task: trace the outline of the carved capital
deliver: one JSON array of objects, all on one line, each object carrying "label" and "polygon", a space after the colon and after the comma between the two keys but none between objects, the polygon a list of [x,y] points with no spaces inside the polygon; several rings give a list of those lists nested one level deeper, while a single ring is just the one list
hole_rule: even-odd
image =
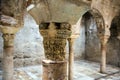
[{"label": "carved capital", "polygon": [[13,34],[3,34],[3,37],[2,35],[4,42],[4,47],[12,47],[14,44],[14,39],[15,35]]},{"label": "carved capital", "polygon": [[53,23],[41,23],[39,27],[41,35],[44,37],[54,38],[59,39],[65,39],[69,37],[70,37],[71,33],[71,25],[68,23],[63,22],[65,23],[59,23],[53,22],[55,23],[51,22]]},{"label": "carved capital", "polygon": [[106,45],[108,41],[110,36],[106,35],[102,35],[104,36],[100,36],[100,39],[101,45]]},{"label": "carved capital", "polygon": [[101,32],[103,33],[99,35],[100,41],[102,45],[106,45],[107,41],[108,42],[110,35],[110,30],[109,29],[110,27],[106,24],[103,32]]},{"label": "carved capital", "polygon": [[40,32],[44,39],[43,44],[44,44],[45,52],[45,57],[48,59],[56,61],[61,61],[65,60],[65,53],[66,39],[70,37],[71,33],[71,28],[70,24],[66,23],[59,23],[53,22],[51,23],[44,23],[40,24],[39,28],[40,30]]}]

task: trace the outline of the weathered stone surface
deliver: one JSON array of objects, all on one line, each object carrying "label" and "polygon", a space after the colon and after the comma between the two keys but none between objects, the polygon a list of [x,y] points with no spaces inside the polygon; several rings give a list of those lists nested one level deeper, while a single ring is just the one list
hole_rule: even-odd
[{"label": "weathered stone surface", "polygon": [[[69,36],[70,38],[71,32],[71,26],[67,23],[57,23],[53,22],[55,23],[46,23],[46,26],[45,23],[41,24],[40,25],[40,32],[44,39],[43,43],[44,45],[45,51],[45,55],[46,59],[49,59],[55,61],[57,60],[58,62],[58,60],[61,61],[65,60],[65,57],[66,53],[65,52],[66,40]],[[42,27],[43,26],[45,27]]]},{"label": "weathered stone surface", "polygon": [[53,80],[51,79],[56,80],[67,80],[67,61],[54,61],[44,60],[42,64],[43,64],[43,75],[42,79],[45,80]]},{"label": "weathered stone surface", "polygon": [[[17,20],[19,24],[16,25],[20,25],[16,27],[20,27],[23,23],[23,17],[26,5],[25,6],[26,2],[25,0],[1,0],[0,3],[0,7],[1,11],[0,14],[1,18],[0,17],[0,22],[1,24],[1,19],[2,19],[5,18],[3,19],[8,18],[7,22],[8,20],[10,24],[10,20],[14,20],[12,18],[16,19]],[[4,18],[3,16],[4,14]],[[5,20],[5,22],[6,22],[6,21]]]},{"label": "weathered stone surface", "polygon": [[[33,19],[30,15],[26,14],[24,23],[24,27],[19,31],[16,33],[14,43],[15,47],[14,45],[14,64],[15,62],[14,66],[16,67],[20,67],[32,65],[36,65],[41,63],[42,59],[43,57],[44,59],[44,50],[42,40],[43,40],[41,34],[40,36],[38,27]],[[3,46],[3,42],[2,33],[0,33],[0,61],[2,60]],[[8,31],[7,29],[6,32],[7,34],[8,32],[12,34],[13,34],[12,32],[14,27],[8,27]],[[14,31],[16,31],[15,29]]]},{"label": "weathered stone surface", "polygon": [[[98,61],[102,60],[100,58],[101,55],[100,52],[100,41],[98,36],[97,33],[99,33],[97,26],[97,23],[96,25],[94,18],[93,20],[92,15],[90,18],[90,14],[89,16],[86,16],[86,20],[85,21],[83,17],[82,22],[82,28],[86,27],[86,29],[84,33],[85,35],[86,33],[86,40],[85,44],[86,42],[85,47],[86,45],[85,50],[85,59],[91,60],[94,61]],[[117,28],[119,24],[118,25],[119,21],[119,15],[113,22],[110,29],[111,33],[111,36],[108,42],[107,49],[108,47],[107,52],[107,63],[112,64],[118,66],[119,64],[119,49],[120,51],[119,46],[119,39],[118,41],[117,36],[119,35],[118,31],[119,33],[119,29]]]},{"label": "weathered stone surface", "polygon": [[[48,23],[44,23],[40,24],[39,28],[40,30],[41,35],[42,35],[44,40],[43,41],[45,52],[45,56],[46,60],[43,60],[43,80],[51,80],[49,79],[58,80],[67,80],[67,62],[65,61],[66,57],[65,56],[66,54],[65,49],[67,37],[68,39],[71,35],[71,25],[68,23],[64,22],[62,23],[50,22]],[[58,68],[59,66],[59,70]]]}]

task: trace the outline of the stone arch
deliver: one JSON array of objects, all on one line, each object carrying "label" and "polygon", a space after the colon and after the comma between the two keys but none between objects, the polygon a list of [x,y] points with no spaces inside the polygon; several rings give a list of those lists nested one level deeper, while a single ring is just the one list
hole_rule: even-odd
[{"label": "stone arch", "polygon": [[113,23],[115,25],[117,30],[115,31],[117,31],[116,36],[120,41],[120,25],[119,27],[120,23],[120,13],[114,17],[111,23],[110,29],[111,28],[112,28]]},{"label": "stone arch", "polygon": [[93,8],[94,9],[91,9],[85,12],[82,16],[84,16],[86,13],[90,13],[91,15],[94,19],[96,23],[97,29],[97,34],[101,42],[103,39],[104,34],[105,36],[105,30],[106,32],[105,27],[105,23],[104,19],[102,15],[98,10]]},{"label": "stone arch", "polygon": [[[106,30],[105,25],[104,19],[100,12],[97,10],[93,8],[93,9],[89,11],[87,11],[91,13],[94,18],[95,22],[96,20],[97,29],[97,31],[98,29],[97,34],[100,40],[100,48],[98,48],[102,50],[100,50],[100,54],[99,55],[95,55],[94,57],[98,57],[97,60],[93,58],[94,61],[101,61],[100,70],[101,73],[104,73],[106,70],[106,58],[107,44],[108,38],[109,40],[109,34],[110,36],[109,30]],[[99,56],[101,56],[101,58],[102,59],[98,59],[99,58],[100,58]]]},{"label": "stone arch", "polygon": [[105,25],[104,20],[102,15],[98,10],[94,9],[91,10],[87,12],[90,12],[94,18],[96,22],[98,31],[98,35],[99,37],[103,35],[104,35],[105,31]]},{"label": "stone arch", "polygon": [[[120,21],[120,14],[118,15],[116,15],[111,22],[110,30],[111,29],[113,25],[115,29],[116,27],[116,35],[115,38],[116,36],[119,40],[120,38],[119,39],[120,33],[120,25],[119,27],[120,23],[119,24]],[[112,34],[111,32],[111,36],[114,36]]]},{"label": "stone arch", "polygon": [[[100,31],[101,32],[100,30],[104,30],[103,29],[96,26],[98,26],[97,22],[98,23],[98,15],[95,15],[94,17],[93,13],[90,13],[93,11],[90,10],[88,11],[82,16],[81,21],[81,29],[84,29],[85,33],[84,32],[85,36],[84,34],[85,38],[85,50],[84,48],[85,51],[83,55],[85,59],[86,59],[94,61],[100,61],[100,56],[99,58],[100,54],[99,55],[100,52],[100,48],[99,44],[100,46],[99,37],[98,35]],[[99,22],[99,25],[103,24],[105,23],[101,23],[101,24]],[[96,20],[97,17],[97,21]]]},{"label": "stone arch", "polygon": [[119,54],[120,50],[120,25],[119,27],[120,23],[120,14],[118,15],[116,15],[113,19],[111,23],[110,30],[111,35],[108,42],[108,50],[107,51],[108,55],[107,62],[110,64],[120,67],[120,52]]}]

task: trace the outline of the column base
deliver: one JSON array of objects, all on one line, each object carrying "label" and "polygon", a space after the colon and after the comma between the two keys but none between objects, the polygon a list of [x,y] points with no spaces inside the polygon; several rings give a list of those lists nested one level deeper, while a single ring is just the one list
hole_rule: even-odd
[{"label": "column base", "polygon": [[67,80],[67,61],[56,61],[48,60],[44,60],[42,61],[43,69],[43,73],[42,80]]}]

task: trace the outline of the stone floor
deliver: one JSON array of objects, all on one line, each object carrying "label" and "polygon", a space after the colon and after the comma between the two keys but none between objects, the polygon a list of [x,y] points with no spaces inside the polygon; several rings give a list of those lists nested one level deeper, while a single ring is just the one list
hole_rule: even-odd
[{"label": "stone floor", "polygon": [[[80,61],[75,61],[75,64],[74,64],[74,80],[120,80],[120,68],[114,67],[114,66],[107,65],[107,74],[101,74],[99,73],[99,63],[91,62],[90,61],[80,60]],[[14,75],[14,80],[43,80],[41,78],[42,77],[42,66],[40,65],[39,66],[23,67],[23,68],[18,68],[18,69],[15,69],[15,75]],[[2,78],[1,76],[0,78]],[[2,79],[0,79],[0,80],[2,80]],[[2,72],[1,72],[2,75]]]}]

